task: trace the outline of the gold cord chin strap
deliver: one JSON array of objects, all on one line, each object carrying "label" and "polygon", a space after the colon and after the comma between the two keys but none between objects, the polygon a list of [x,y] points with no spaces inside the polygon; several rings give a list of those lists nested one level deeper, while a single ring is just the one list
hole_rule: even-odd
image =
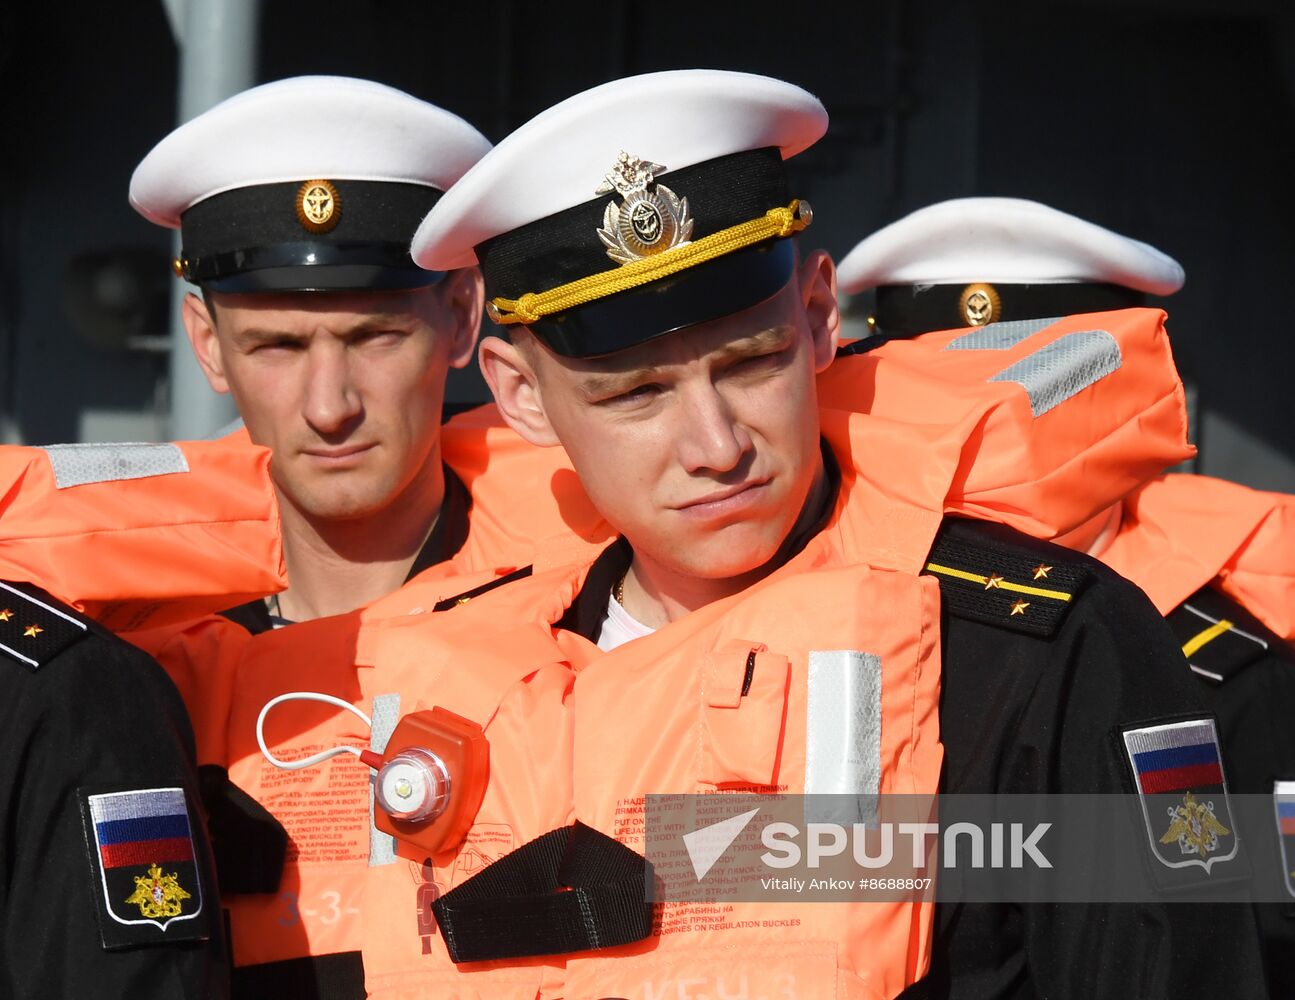
[{"label": "gold cord chin strap", "polygon": [[793,199],[789,206],[770,209],[763,216],[646,258],[539,293],[527,293],[516,299],[495,298],[487,306],[487,314],[496,324],[507,325],[531,322],[613,294],[646,284],[770,238],[785,238],[806,228],[813,219],[808,203]]}]

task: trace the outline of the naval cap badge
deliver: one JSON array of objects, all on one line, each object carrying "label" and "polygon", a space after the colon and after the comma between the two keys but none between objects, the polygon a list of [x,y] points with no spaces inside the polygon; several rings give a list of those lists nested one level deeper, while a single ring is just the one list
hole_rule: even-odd
[{"label": "naval cap badge", "polygon": [[594,194],[604,194],[615,190],[621,197],[623,203],[609,202],[605,209],[603,227],[597,231],[609,257],[620,264],[630,263],[688,243],[693,230],[687,198],[680,198],[664,184],[653,183],[655,174],[666,171],[665,166],[631,156],[623,151]]},{"label": "naval cap badge", "polygon": [[336,188],[331,182],[321,179],[315,179],[304,182],[297,191],[294,207],[298,221],[304,228],[313,233],[323,233],[331,230],[340,222],[341,208],[341,200]]},{"label": "naval cap badge", "polygon": [[959,299],[959,312],[963,320],[968,326],[977,327],[987,325],[998,320],[1002,313],[1000,296],[993,285],[982,283],[971,283],[964,288]]}]

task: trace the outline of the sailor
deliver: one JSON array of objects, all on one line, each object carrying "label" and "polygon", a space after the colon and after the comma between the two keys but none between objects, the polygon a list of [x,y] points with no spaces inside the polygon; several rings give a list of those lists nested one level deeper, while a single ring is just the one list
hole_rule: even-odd
[{"label": "sailor", "polygon": [[[1175,724],[1217,755],[1217,743],[1166,625],[1136,589],[1096,561],[997,526],[940,518],[957,462],[936,438],[819,409],[814,378],[833,364],[839,328],[833,263],[795,238],[813,221],[786,164],[827,128],[824,107],[797,86],[736,72],[682,71],[619,80],[573,97],[530,121],[483,158],[433,209],[413,239],[413,258],[427,268],[483,267],[489,314],[508,336],[483,340],[479,360],[505,421],[534,445],[563,445],[592,502],[622,536],[593,559],[472,593],[444,617],[423,697],[451,710],[470,699],[474,670],[567,663],[569,727],[526,733],[527,686],[497,687],[485,725],[491,748],[570,746],[570,779],[540,784],[545,769],[493,772],[477,824],[531,844],[471,873],[461,857],[425,859],[420,879],[374,877],[365,896],[370,993],[507,988],[523,996],[736,995],[758,975],[782,996],[886,996],[927,987],[932,907],[919,901],[733,905],[719,922],[692,904],[678,904],[652,923],[623,852],[645,847],[633,816],[644,795],[702,790],[1104,792],[1132,790],[1126,745],[1155,746]],[[1038,906],[977,923],[972,944],[936,969],[978,996],[1123,996],[1134,981],[1167,998],[1189,988],[1253,993],[1261,977],[1253,923],[1208,909],[1148,905],[1092,908],[1071,921]],[[538,830],[535,804],[568,793],[576,825]],[[412,924],[425,885],[436,887],[435,919]],[[1093,975],[1076,976],[1073,960],[1080,952],[1103,956]],[[536,643],[519,662],[503,625]],[[872,748],[861,758],[841,748],[844,730]],[[841,725],[812,723],[824,711]]]},{"label": "sailor", "polygon": [[[298,873],[295,856],[282,876],[285,848],[315,806],[298,795],[299,809],[266,813],[256,796],[227,782],[224,743],[229,714],[240,706],[236,672],[257,639],[282,626],[349,611],[398,589],[406,579],[453,556],[465,543],[470,505],[464,484],[442,461],[440,432],[446,373],[469,362],[480,323],[481,281],[475,269],[431,273],[413,265],[407,243],[419,220],[451,184],[490,147],[477,130],[448,111],[376,82],[338,77],[302,77],[261,85],[227,100],[167,135],[138,165],[130,185],[130,203],[151,222],[180,231],[183,248],[173,264],[177,277],[194,285],[181,310],[193,350],[213,389],[232,394],[251,442],[270,447],[282,521],[289,589],[177,627],[132,638],[157,654],[179,685],[194,718],[211,808],[220,875],[231,907],[236,990],[259,995],[287,991],[297,995],[363,996],[363,979],[348,919],[302,921],[302,911],[329,914],[317,895],[338,891],[342,916],[351,908],[346,861],[331,844],[320,860],[321,883]],[[277,908],[263,927],[244,915],[277,906],[281,884],[302,900],[286,924]],[[336,792],[323,780],[314,793]]]},{"label": "sailor", "polygon": [[[371,694],[394,706],[395,691],[364,692],[356,644],[362,621],[396,623],[435,606],[439,596],[408,591],[410,580],[446,581],[446,595],[547,558],[566,558],[609,530],[583,497],[561,451],[533,449],[504,426],[490,407],[471,411],[441,426],[446,372],[469,362],[482,315],[481,277],[474,266],[427,272],[409,258],[409,240],[425,213],[490,145],[472,126],[445,110],[375,82],[335,77],[301,77],[259,86],[229,99],[168,135],[139,165],[131,182],[131,203],[150,220],[180,230],[183,248],[174,269],[198,289],[184,299],[183,316],[195,354],[214,389],[232,394],[246,427],[228,437],[270,447],[290,586],[281,593],[170,627],[131,633],[130,639],[155,654],[176,681],[194,720],[219,870],[231,918],[236,990],[258,994],[363,996],[358,899],[367,866],[395,863],[369,819],[370,786],[344,770],[278,771],[264,762],[254,736],[256,718],[272,691],[317,689],[325,680],[372,711]],[[318,705],[294,703],[276,710],[268,732],[271,745],[293,742],[317,719]],[[383,713],[362,739],[381,747],[396,718]]]},{"label": "sailor", "polygon": [[251,440],[272,449],[275,484],[280,495],[290,586],[266,604],[249,605],[232,614],[251,631],[348,611],[395,589],[415,571],[449,557],[463,541],[467,499],[463,487],[440,460],[440,417],[447,371],[470,360],[478,328],[481,290],[477,271],[430,272],[414,266],[406,247],[417,222],[490,145],[473,127],[451,113],[382,84],[337,77],[301,77],[259,86],[228,99],[167,135],[140,163],[131,179],[130,202],[146,219],[180,231],[183,248],[174,265],[177,276],[197,287],[183,302],[183,320],[196,356],[214,391],[232,394]]},{"label": "sailor", "polygon": [[[1100,559],[1144,590],[1171,625],[1207,705],[1217,714],[1232,792],[1268,795],[1295,774],[1295,730],[1287,723],[1295,709],[1295,653],[1291,648],[1291,581],[1295,576],[1295,498],[1264,493],[1208,476],[1156,473],[1114,491],[1100,461],[1066,484],[1071,496],[1095,512],[1074,524],[1056,502],[1031,512],[1038,522],[1054,526],[1058,543]],[[1054,339],[1060,318],[1143,307],[1149,296],[1171,296],[1186,278],[1180,264],[1157,249],[1045,205],[1016,198],[965,198],[942,202],[914,212],[864,239],[840,263],[842,286],[847,293],[875,292],[875,329],[884,338],[950,339],[940,331],[972,327],[984,347],[1023,349]],[[1295,994],[1295,898],[1290,905],[1257,906],[1272,996]],[[1009,454],[1035,427],[1019,426],[983,445]],[[958,932],[947,910],[940,930],[952,949]],[[1088,326],[1108,326],[1114,317],[1103,317]]]}]

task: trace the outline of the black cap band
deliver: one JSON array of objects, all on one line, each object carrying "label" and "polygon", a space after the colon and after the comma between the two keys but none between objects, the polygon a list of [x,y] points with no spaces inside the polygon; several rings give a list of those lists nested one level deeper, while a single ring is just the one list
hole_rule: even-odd
[{"label": "black cap band", "polygon": [[989,282],[882,286],[876,289],[875,319],[878,330],[890,338],[918,336],[925,333],[977,325],[964,310],[968,289],[988,288],[997,300],[993,313],[981,322],[1001,322],[1115,310],[1145,305],[1146,294],[1124,286],[1104,283],[1079,283],[1016,284]]},{"label": "black cap band", "polygon": [[[790,239],[772,239],[717,257],[640,286],[615,293],[528,323],[528,327],[557,353],[578,358],[605,355],[685,327],[735,313],[767,299],[783,288],[794,270],[794,249]],[[612,192],[490,239],[475,248],[485,277],[487,299],[515,299],[527,293],[540,293],[617,268],[598,235],[608,204],[620,198]],[[656,182],[686,200],[693,223],[692,242],[764,216],[770,209],[787,206],[791,199],[786,171],[777,147],[739,152],[662,174]]]},{"label": "black cap band", "polygon": [[785,287],[794,269],[795,247],[791,239],[772,239],[679,272],[645,286],[620,293],[526,324],[554,351],[563,356],[584,358],[608,355],[692,325],[707,322],[745,310],[774,296]]},{"label": "black cap band", "polygon": [[437,283],[444,275],[416,267],[407,249],[418,224],[440,197],[442,192],[424,185],[373,181],[321,180],[316,182],[332,193],[327,224],[311,226],[302,216],[302,200],[308,181],[267,184],[235,189],[203,200],[182,214],[183,246],[178,272],[189,281],[218,292],[363,290],[413,288]]}]

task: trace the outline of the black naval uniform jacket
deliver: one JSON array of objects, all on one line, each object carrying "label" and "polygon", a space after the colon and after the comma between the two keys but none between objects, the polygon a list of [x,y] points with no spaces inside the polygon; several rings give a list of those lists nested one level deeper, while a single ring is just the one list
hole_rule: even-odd
[{"label": "black naval uniform jacket", "polygon": [[[197,784],[192,731],[178,692],[157,662],[38,589],[24,584],[4,584],[0,590],[0,873],[0,998],[128,997],[133,998],[219,998],[229,995],[228,956]],[[183,919],[145,919],[145,908],[155,902]],[[97,818],[91,803],[110,803]]]},{"label": "black naval uniform jacket", "polygon": [[[978,603],[986,592],[978,585],[941,577],[943,670],[939,720],[946,755],[940,791],[948,793],[1135,793],[1132,772],[1118,737],[1122,729],[1188,717],[1207,718],[1198,684],[1184,666],[1180,644],[1142,591],[1096,560],[996,525],[946,519],[931,558],[959,558],[977,568],[1006,564],[1051,566],[1051,580],[1063,577],[1074,596],[1052,635],[1028,635],[1009,619],[997,623]],[[1253,908],[1247,904],[1179,904],[1169,897],[1161,904],[939,904],[930,974],[901,995],[906,1000],[1047,1000],[1221,996],[1260,1000],[1267,996]]]},{"label": "black naval uniform jacket", "polygon": [[[1275,780],[1295,780],[1295,651],[1235,600],[1208,585],[1200,589],[1166,617],[1177,639],[1184,647],[1193,642],[1189,665],[1200,681],[1205,700],[1218,716],[1221,742],[1228,762],[1229,788],[1237,794],[1272,796]],[[1264,951],[1270,996],[1277,998],[1295,998],[1295,896],[1284,901],[1255,904]],[[1212,621],[1229,621],[1233,627],[1198,645]],[[1290,883],[1280,869],[1255,873],[1284,889]],[[1276,837],[1275,825],[1250,832],[1250,837]]]}]

